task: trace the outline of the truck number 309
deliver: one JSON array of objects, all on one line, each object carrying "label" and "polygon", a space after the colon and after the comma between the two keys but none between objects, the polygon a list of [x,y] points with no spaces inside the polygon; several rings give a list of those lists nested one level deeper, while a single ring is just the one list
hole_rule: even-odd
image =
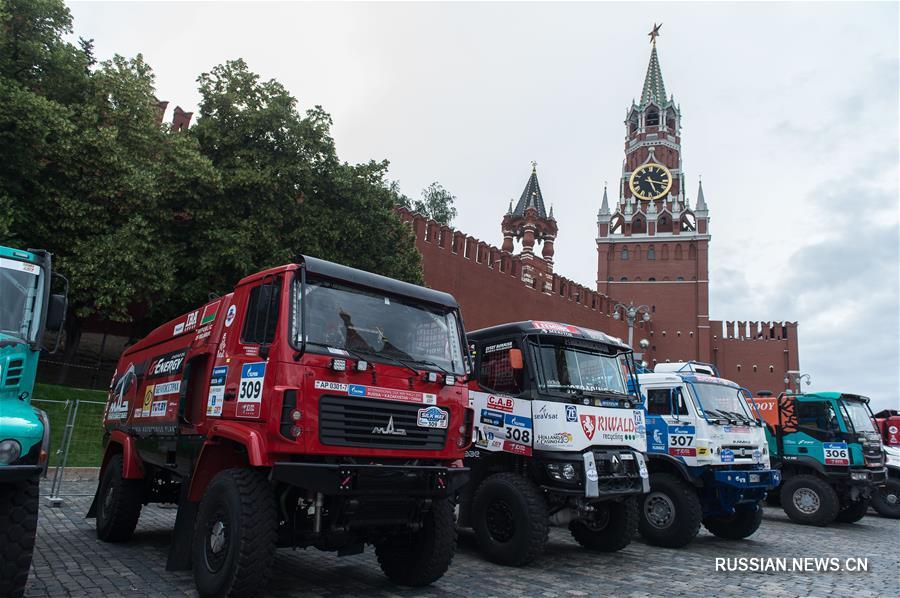
[{"label": "truck number 309", "polygon": [[248,401],[254,401],[259,399],[261,394],[262,380],[242,380],[240,385],[239,400]]}]

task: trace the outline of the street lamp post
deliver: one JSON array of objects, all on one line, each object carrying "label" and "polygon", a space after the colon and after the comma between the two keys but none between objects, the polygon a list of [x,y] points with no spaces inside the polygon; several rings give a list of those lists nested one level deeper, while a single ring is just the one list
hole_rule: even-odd
[{"label": "street lamp post", "polygon": [[790,389],[792,381],[796,387],[796,394],[801,394],[801,382],[805,379],[807,385],[811,385],[811,378],[809,374],[804,374],[797,370],[788,370],[784,379],[784,383],[787,385],[788,391]]},{"label": "street lamp post", "polygon": [[642,320],[647,323],[651,319],[648,306],[644,305],[635,306],[631,301],[627,306],[620,302],[613,307],[613,318],[617,320],[621,319],[620,308],[625,314],[626,321],[628,328],[628,346],[633,349],[633,335],[634,325],[638,315],[642,313]]}]

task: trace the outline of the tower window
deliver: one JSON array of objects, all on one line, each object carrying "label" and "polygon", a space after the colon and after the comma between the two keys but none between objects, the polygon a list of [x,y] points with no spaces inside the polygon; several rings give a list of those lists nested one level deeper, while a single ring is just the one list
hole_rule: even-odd
[{"label": "tower window", "polygon": [[627,247],[623,247],[621,251],[621,253],[620,257],[622,261],[627,261],[629,258],[629,253]]},{"label": "tower window", "polygon": [[627,277],[621,277],[620,281],[624,282],[628,280]]},{"label": "tower window", "polygon": [[655,277],[650,277],[649,276],[648,281],[654,282],[656,281]]},{"label": "tower window", "polygon": [[679,276],[679,277],[676,278],[677,281],[684,281],[684,277]]},{"label": "tower window", "polygon": [[659,126],[660,118],[658,110],[654,108],[650,108],[646,113],[646,119],[645,124],[648,126]]},{"label": "tower window", "polygon": [[655,247],[651,245],[649,245],[647,251],[647,259],[650,260],[655,260],[656,258],[655,251]]},{"label": "tower window", "polygon": [[646,225],[644,219],[640,217],[636,217],[632,224],[632,234],[641,234],[646,233]]}]

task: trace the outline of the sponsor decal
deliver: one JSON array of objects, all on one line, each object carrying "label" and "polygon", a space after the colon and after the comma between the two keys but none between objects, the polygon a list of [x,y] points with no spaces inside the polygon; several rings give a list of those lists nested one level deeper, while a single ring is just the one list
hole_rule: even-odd
[{"label": "sponsor decal", "polygon": [[555,413],[549,412],[546,405],[542,405],[537,414],[533,415],[535,420],[557,420],[559,417],[559,415]]},{"label": "sponsor decal", "polygon": [[172,394],[176,394],[180,391],[181,385],[181,381],[173,381],[164,383],[156,384],[153,390],[153,396],[156,397]]},{"label": "sponsor decal", "polygon": [[503,418],[504,414],[486,409],[482,409],[480,419],[481,423],[493,426],[503,427]]},{"label": "sponsor decal", "polygon": [[320,390],[325,390],[338,392],[342,392],[346,393],[348,390],[348,384],[344,383],[335,382],[322,380],[316,380],[314,384],[315,389]]},{"label": "sponsor decal", "polygon": [[165,416],[167,411],[168,403],[165,399],[160,401],[154,401],[152,404],[151,417],[158,417]]},{"label": "sponsor decal", "polygon": [[566,422],[577,422],[577,410],[576,406],[572,405],[566,405],[565,410],[566,408]]},{"label": "sponsor decal", "polygon": [[823,443],[825,462],[826,465],[849,465],[849,451],[847,443],[841,442],[830,442],[826,443]]},{"label": "sponsor decal", "polygon": [[173,335],[178,335],[184,332],[185,326],[184,322],[183,322],[176,324],[173,331]]},{"label": "sponsor decal", "polygon": [[225,357],[227,337],[227,331],[222,336],[221,340],[218,347],[217,353],[216,355],[217,359],[221,359]]},{"label": "sponsor decal", "polygon": [[0,268],[19,271],[34,275],[38,275],[38,267],[34,264],[4,258],[0,258]]},{"label": "sponsor decal", "polygon": [[386,426],[382,427],[377,426],[372,428],[371,433],[374,434],[399,436],[406,436],[407,432],[405,429],[395,428],[394,423],[393,416],[390,416]]},{"label": "sponsor decal", "polygon": [[201,341],[206,339],[211,336],[212,327],[212,323],[202,327],[198,329],[194,340]]},{"label": "sponsor decal", "polygon": [[652,437],[653,442],[658,444],[662,444],[665,442],[664,441],[662,437],[662,430],[658,428],[653,430]]},{"label": "sponsor decal", "polygon": [[478,450],[467,450],[464,454],[464,458],[479,458],[480,456],[480,451]]},{"label": "sponsor decal", "polygon": [[218,301],[209,305],[205,306],[200,320],[200,326],[203,326],[212,322],[215,320],[219,306],[221,302]]},{"label": "sponsor decal", "polygon": [[493,345],[487,347],[482,351],[485,353],[491,353],[509,349],[512,348],[512,341],[501,343]]},{"label": "sponsor decal", "polygon": [[199,313],[195,311],[188,314],[185,324],[185,331],[189,331],[194,329],[196,327]]},{"label": "sponsor decal", "polygon": [[423,393],[412,391],[354,384],[346,384],[321,380],[315,380],[315,388],[335,392],[344,392],[351,396],[363,397],[414,403],[422,403],[428,405],[437,405],[437,395],[430,393]]},{"label": "sponsor decal", "polygon": [[232,304],[229,307],[226,313],[225,328],[230,327],[235,318],[236,314],[236,306]]},{"label": "sponsor decal", "polygon": [[207,416],[216,417],[221,416],[224,402],[224,397],[228,366],[217,366],[213,368],[210,380],[210,385],[207,404]]},{"label": "sponsor decal", "polygon": [[261,412],[261,400],[266,368],[266,362],[255,362],[241,365],[241,374],[238,392],[237,403],[237,414],[239,417],[256,418],[260,416]]},{"label": "sponsor decal", "polygon": [[349,356],[349,353],[345,350],[337,348],[332,347],[328,346],[327,349],[329,353],[342,356]]},{"label": "sponsor decal", "polygon": [[147,379],[151,379],[170,376],[181,372],[186,354],[186,350],[182,349],[159,356],[153,359],[147,369]]},{"label": "sponsor decal", "polygon": [[[508,440],[504,440],[502,443],[502,451],[519,455],[528,456],[532,456],[532,447]],[[497,442],[496,440],[491,442]]]},{"label": "sponsor decal", "polygon": [[142,406],[141,411],[139,416],[144,417],[149,417],[152,409],[154,386],[151,384],[146,387]]},{"label": "sponsor decal", "polygon": [[543,321],[532,321],[533,328],[538,329],[544,332],[563,335],[566,336],[581,335],[580,329],[574,326],[555,322]]},{"label": "sponsor decal", "polygon": [[506,414],[504,418],[505,424],[506,426],[521,427],[519,428],[532,429],[532,419],[518,415]]},{"label": "sponsor decal", "polygon": [[619,416],[596,416],[597,423],[597,427],[600,431],[607,432],[621,432],[632,433],[636,431],[635,421],[632,418]]},{"label": "sponsor decal", "polygon": [[597,428],[596,423],[596,417],[592,415],[581,415],[580,418],[581,426],[584,433],[588,440],[592,440],[595,434]]},{"label": "sponsor decal", "polygon": [[728,449],[723,449],[720,454],[722,463],[734,463],[734,454],[732,450]]},{"label": "sponsor decal", "polygon": [[748,433],[751,431],[749,427],[745,426],[724,426],[723,429],[725,433]]},{"label": "sponsor decal", "polygon": [[894,434],[895,434],[899,431],[898,430],[897,426],[892,425],[888,427],[889,433]]},{"label": "sponsor decal", "polygon": [[704,447],[698,447],[697,452],[698,456],[704,456],[708,454],[708,449]]},{"label": "sponsor decal", "polygon": [[449,416],[447,412],[435,406],[432,406],[418,410],[417,419],[417,424],[419,427],[447,429],[449,421]]},{"label": "sponsor decal", "polygon": [[573,442],[574,436],[568,432],[558,432],[547,435],[540,434],[536,436],[536,443],[541,445],[550,446],[558,446],[567,445]]},{"label": "sponsor decal", "polygon": [[488,446],[489,450],[504,450],[504,441],[497,439],[489,439]]},{"label": "sponsor decal", "polygon": [[514,409],[514,399],[507,397],[489,395],[487,401],[488,407],[506,412],[512,412]]}]

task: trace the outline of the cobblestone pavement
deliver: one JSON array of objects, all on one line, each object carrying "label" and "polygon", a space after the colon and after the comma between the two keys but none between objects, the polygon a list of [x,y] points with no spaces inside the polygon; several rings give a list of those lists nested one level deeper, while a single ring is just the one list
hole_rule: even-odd
[{"label": "cobblestone pavement", "polygon": [[[762,527],[749,541],[735,542],[721,540],[703,531],[693,544],[681,550],[654,548],[637,540],[618,554],[597,554],[583,551],[564,529],[552,529],[546,553],[536,564],[519,569],[501,567],[479,559],[471,533],[461,532],[459,548],[449,573],[426,590],[406,590],[392,585],[382,576],[371,549],[362,555],[341,558],[314,550],[279,550],[268,594],[274,596],[320,595],[437,596],[565,596],[612,595],[632,596],[684,594],[810,596],[844,595],[865,596],[896,595],[900,558],[900,521],[884,519],[871,514],[855,525],[837,524],[828,528],[813,528],[791,524],[781,510],[768,507]],[[176,511],[172,508],[144,507],[134,539],[124,544],[107,544],[96,540],[93,520],[83,519],[91,499],[86,496],[67,498],[61,508],[50,508],[43,496],[34,561],[26,596],[163,596],[196,595],[190,572],[165,572],[165,562]],[[868,572],[715,572],[715,557],[838,557],[842,566],[846,558],[868,558]],[[65,492],[93,493],[93,482],[66,482]]]}]

